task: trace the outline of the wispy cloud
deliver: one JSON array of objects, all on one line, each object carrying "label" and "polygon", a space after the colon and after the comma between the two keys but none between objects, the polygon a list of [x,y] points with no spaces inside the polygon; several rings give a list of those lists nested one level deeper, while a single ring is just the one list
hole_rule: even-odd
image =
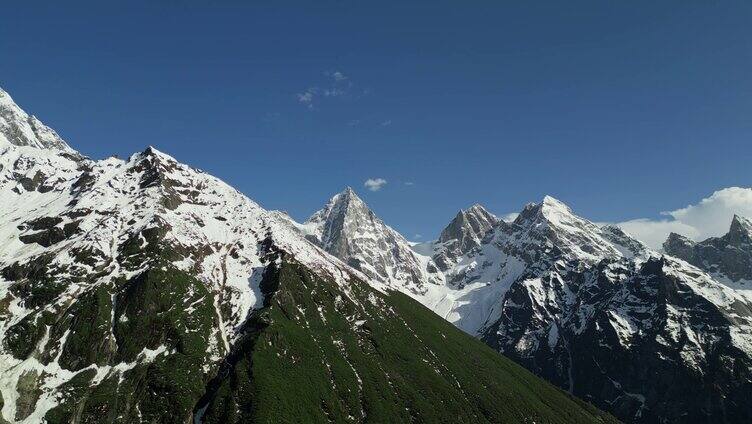
[{"label": "wispy cloud", "polygon": [[382,178],[368,178],[364,183],[364,185],[368,190],[373,191],[377,191],[381,190],[382,187],[387,184],[386,180]]},{"label": "wispy cloud", "polygon": [[296,95],[299,103],[301,103],[308,106],[308,107],[312,107],[314,98],[319,91],[317,87],[313,87],[308,89],[303,92]]},{"label": "wispy cloud", "polygon": [[324,73],[326,76],[330,77],[336,81],[343,81],[347,79],[349,79],[340,71],[328,71]]},{"label": "wispy cloud", "polygon": [[382,122],[381,122],[380,126],[385,127],[390,126],[392,124],[392,120],[387,120]]},{"label": "wispy cloud", "polygon": [[326,97],[330,98],[347,96],[354,85],[342,71],[328,71],[323,73],[327,80],[322,82],[322,84],[314,85],[303,91],[296,94],[297,101],[311,109],[313,109],[318,100],[322,97]]},{"label": "wispy cloud", "polygon": [[414,186],[415,184],[415,183],[411,181],[404,182],[404,185],[407,186]]},{"label": "wispy cloud", "polygon": [[662,212],[666,219],[636,219],[618,223],[617,225],[652,248],[660,248],[670,232],[675,232],[697,241],[724,234],[728,231],[730,223],[734,214],[752,218],[752,188],[730,187],[716,191],[710,196],[703,199],[699,202],[677,210]]}]

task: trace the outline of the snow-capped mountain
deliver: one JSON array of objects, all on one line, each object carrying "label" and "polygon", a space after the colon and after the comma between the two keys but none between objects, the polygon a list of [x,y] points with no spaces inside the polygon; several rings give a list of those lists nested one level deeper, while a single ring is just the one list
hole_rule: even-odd
[{"label": "snow-capped mountain", "polygon": [[[612,418],[568,396],[436,317],[416,302],[351,267],[310,242],[284,214],[267,211],[225,183],[152,148],[125,159],[91,160],[73,150],[54,132],[24,112],[0,90],[0,367],[0,423],[90,423],[393,422],[450,420],[460,422],[534,421],[539,422],[613,422]],[[334,208],[320,220],[328,249],[337,243],[334,233],[351,229],[336,223]],[[380,243],[397,243],[403,249],[404,240],[367,213],[372,230],[393,232]],[[405,289],[438,283],[420,277],[406,282]],[[395,258],[384,281],[410,272],[391,272],[404,262]],[[342,221],[358,220],[365,211],[358,206],[356,218],[343,211]],[[354,206],[354,199],[335,203],[346,209]],[[395,255],[409,254],[397,248]]]},{"label": "snow-capped mountain", "polygon": [[[630,422],[701,421],[717,416],[734,423],[752,418],[752,411],[742,399],[752,394],[752,306],[744,296],[684,262],[649,250],[614,227],[599,227],[575,215],[560,202],[547,198],[539,204],[527,206],[512,224],[499,227],[481,248],[481,254],[463,259],[456,271],[462,278],[506,287],[479,332],[482,340],[550,381]],[[503,277],[498,281],[491,280],[494,274]],[[505,275],[507,269],[517,270]]]},{"label": "snow-capped mountain", "polygon": [[350,187],[333,196],[323,208],[315,213],[303,224],[298,226],[305,235],[326,251],[362,272],[370,278],[396,289],[418,296],[423,295],[436,286],[444,286],[443,276],[431,259],[417,254],[403,236],[382,222],[357,195]]},{"label": "snow-capped mountain", "polygon": [[[416,248],[429,256],[442,251],[434,246],[459,246],[461,240],[470,240],[462,254],[448,261],[444,271],[447,284],[414,297],[455,325],[575,395],[580,396],[630,422],[704,421],[712,419],[740,422],[752,419],[752,410],[744,399],[752,395],[752,303],[742,294],[687,263],[651,250],[615,226],[599,226],[576,215],[565,204],[547,195],[541,202],[527,205],[513,222],[484,220],[478,231],[443,231],[441,243]],[[467,219],[462,213],[446,228],[474,228],[458,224]]]},{"label": "snow-capped mountain", "polygon": [[734,215],[728,233],[721,237],[713,237],[698,243],[675,233],[671,233],[663,246],[665,252],[676,257],[683,259],[713,275],[717,279],[747,294],[752,300],[752,221],[740,216]]},{"label": "snow-capped mountain", "polygon": [[[180,163],[152,147],[125,160],[112,158],[96,162],[76,154],[61,140],[49,144],[46,130],[40,139],[27,138],[0,147],[0,283],[0,336],[5,347],[0,355],[0,391],[5,402],[3,417],[28,422],[40,422],[59,402],[62,391],[84,371],[93,373],[91,385],[119,378],[136,367],[149,367],[159,355],[169,356],[184,349],[190,332],[205,346],[196,347],[192,372],[205,373],[229,352],[251,310],[263,302],[258,283],[273,259],[270,252],[286,251],[307,268],[344,284],[360,274],[306,241],[245,196],[215,178]],[[164,289],[176,295],[174,307],[185,308],[177,329],[147,317],[140,296],[161,296]],[[170,282],[154,275],[157,269],[192,276],[188,281]],[[25,114],[17,114],[24,122],[3,126],[6,142],[25,121]],[[142,285],[148,277],[158,278],[162,288]],[[169,301],[152,306],[156,315]],[[88,307],[100,312],[85,316]]]}]

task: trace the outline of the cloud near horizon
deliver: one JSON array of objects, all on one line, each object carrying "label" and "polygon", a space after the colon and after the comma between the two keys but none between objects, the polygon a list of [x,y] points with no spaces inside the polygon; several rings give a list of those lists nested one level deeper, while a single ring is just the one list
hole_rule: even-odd
[{"label": "cloud near horizon", "polygon": [[649,219],[635,219],[616,224],[625,231],[652,248],[659,248],[671,232],[678,233],[696,241],[704,240],[708,238],[722,235],[727,233],[734,213],[752,219],[752,188],[730,187],[715,191],[710,197],[702,199],[699,203],[690,205],[683,208],[660,213],[668,218],[655,220]]},{"label": "cloud near horizon", "polygon": [[373,191],[379,191],[383,186],[387,184],[386,180],[382,178],[368,178],[364,183],[364,185],[368,190]]}]

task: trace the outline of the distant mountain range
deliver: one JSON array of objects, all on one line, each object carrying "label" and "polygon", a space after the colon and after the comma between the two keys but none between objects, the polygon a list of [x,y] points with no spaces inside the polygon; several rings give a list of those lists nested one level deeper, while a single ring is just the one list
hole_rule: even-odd
[{"label": "distant mountain range", "polygon": [[91,422],[615,422],[591,404],[627,422],[752,422],[752,222],[736,216],[727,235],[697,243],[672,233],[661,252],[651,250],[616,227],[595,225],[550,196],[526,206],[512,222],[503,221],[478,204],[457,213],[435,241],[415,245],[386,224],[348,187],[302,224],[281,212],[268,211],[219,180],[152,148],[127,158],[94,161],[73,150],[54,131],[23,111],[0,89],[0,422],[86,423]]},{"label": "distant mountain range", "polygon": [[[405,261],[404,239],[378,220],[349,189],[332,200],[345,197],[358,208],[347,209],[349,216],[326,215],[331,222],[348,221],[350,225],[332,235],[322,247],[357,269],[366,270],[381,263],[402,263],[416,268],[399,272],[410,279],[381,276],[383,282],[412,296],[460,328],[544,378],[628,422],[703,422],[709,420],[742,423],[752,419],[752,406],[746,401],[752,394],[752,223],[736,216],[728,235],[696,244],[673,233],[665,244],[665,253],[653,251],[614,226],[599,226],[575,215],[570,208],[550,196],[526,206],[512,223],[498,219],[478,204],[460,212],[441,233],[437,241],[412,247],[415,253]],[[360,248],[386,239],[401,241],[362,249],[377,255],[363,254]],[[431,273],[438,269],[444,275],[443,283]],[[328,247],[341,245],[350,246],[345,252]],[[353,213],[379,225],[359,226],[366,220]],[[329,206],[310,219],[315,222]]]}]

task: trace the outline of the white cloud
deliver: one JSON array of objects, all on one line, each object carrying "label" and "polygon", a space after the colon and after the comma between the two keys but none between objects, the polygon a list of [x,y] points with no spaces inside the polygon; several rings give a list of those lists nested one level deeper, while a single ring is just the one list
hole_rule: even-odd
[{"label": "white cloud", "polygon": [[306,105],[309,109],[313,109],[313,102],[315,97],[316,97],[320,90],[318,87],[313,87],[308,89],[303,92],[296,95],[299,103]]},{"label": "white cloud", "polygon": [[659,249],[670,233],[673,232],[681,234],[692,239],[698,239],[699,231],[695,228],[678,221],[672,220],[636,219],[616,224],[626,232],[652,248]]},{"label": "white cloud", "polygon": [[403,185],[410,186],[414,186],[414,182],[408,181],[403,183],[405,184]]},{"label": "white cloud", "polygon": [[298,97],[298,101],[302,103],[311,103],[313,99],[313,97],[315,93],[314,92],[309,90],[303,93],[300,93],[296,96]]},{"label": "white cloud", "polygon": [[697,241],[724,234],[728,231],[730,223],[734,214],[752,218],[752,188],[730,187],[716,191],[710,196],[695,204],[677,210],[660,213],[670,218],[657,220],[645,219],[636,219],[616,224],[626,231],[652,248],[659,248],[666,239],[670,232],[676,232]]},{"label": "white cloud", "polygon": [[509,213],[505,214],[500,217],[503,221],[507,222],[511,222],[515,220],[519,215],[519,213],[513,212],[514,213]]},{"label": "white cloud", "polygon": [[326,73],[326,75],[331,77],[336,81],[343,81],[347,79],[347,78],[342,72],[338,71],[336,71],[332,72]]},{"label": "white cloud", "polygon": [[381,178],[376,178],[374,179],[370,178],[365,181],[364,185],[368,190],[373,191],[379,191],[387,182],[385,179]]},{"label": "white cloud", "polygon": [[392,120],[388,120],[384,121],[380,124],[382,127],[386,127],[391,125],[392,124]]}]

